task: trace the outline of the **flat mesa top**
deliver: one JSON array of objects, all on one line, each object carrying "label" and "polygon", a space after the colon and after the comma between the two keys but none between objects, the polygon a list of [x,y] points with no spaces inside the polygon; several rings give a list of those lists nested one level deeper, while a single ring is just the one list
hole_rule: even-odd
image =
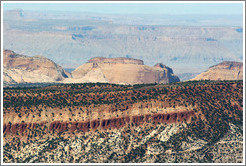
[{"label": "flat mesa top", "polygon": [[144,62],[142,60],[130,58],[121,57],[115,58],[111,58],[99,57],[95,57],[97,58],[93,58],[88,61],[88,63],[120,63],[129,64],[133,64],[144,65]]},{"label": "flat mesa top", "polygon": [[222,62],[216,65],[214,65],[210,67],[209,68],[209,69],[216,68],[231,69],[229,70],[238,69],[242,69],[243,67],[243,63],[241,62],[227,61],[223,61],[225,62]]}]

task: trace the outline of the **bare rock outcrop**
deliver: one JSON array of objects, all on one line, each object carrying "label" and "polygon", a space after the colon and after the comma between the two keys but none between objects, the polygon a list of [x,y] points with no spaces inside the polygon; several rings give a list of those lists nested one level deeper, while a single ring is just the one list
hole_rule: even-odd
[{"label": "bare rock outcrop", "polygon": [[132,125],[138,126],[142,125],[147,122],[151,122],[155,125],[159,123],[168,124],[178,123],[189,122],[191,121],[191,117],[195,116],[194,111],[190,111],[186,110],[185,111],[173,113],[161,113],[141,115],[128,116],[98,120],[99,119],[85,121],[71,122],[67,122],[55,121],[51,122],[48,127],[46,122],[42,122],[38,124],[36,123],[23,123],[25,122],[12,124],[11,123],[5,124],[4,122],[3,127],[3,133],[10,134],[16,134],[17,132],[22,133],[26,131],[35,129],[38,127],[44,128],[42,127],[46,126],[51,131],[59,133],[59,132],[70,131],[68,132],[80,131],[87,132],[98,129],[102,130],[113,129],[119,129],[129,124],[134,124]]},{"label": "bare rock outcrop", "polygon": [[164,72],[159,74],[159,77],[158,82],[160,83],[175,82],[179,82],[180,80],[177,76],[173,74],[173,70],[169,67],[161,63],[156,63],[158,64],[154,65],[154,69],[155,68],[165,71]]},{"label": "bare rock outcrop", "polygon": [[3,56],[4,78],[4,82],[9,83],[20,83],[25,82],[29,83],[40,82],[54,82],[63,80],[68,77],[68,76],[61,66],[58,65],[52,61],[42,56],[36,56],[32,57],[16,54],[15,52],[8,50],[4,50],[3,52]]},{"label": "bare rock outcrop", "polygon": [[194,78],[191,80],[242,80],[243,78],[243,63],[241,62],[226,61],[221,63],[220,63],[216,65],[212,66],[206,71],[198,75]]},{"label": "bare rock outcrop", "polygon": [[87,64],[82,65],[72,72],[72,79],[66,79],[66,82],[103,82],[121,84],[132,84],[155,83],[163,83],[178,82],[179,78],[174,75],[172,69],[162,64],[157,65],[153,67],[145,65],[143,61],[135,59],[127,58],[108,58],[99,57],[89,60]]}]

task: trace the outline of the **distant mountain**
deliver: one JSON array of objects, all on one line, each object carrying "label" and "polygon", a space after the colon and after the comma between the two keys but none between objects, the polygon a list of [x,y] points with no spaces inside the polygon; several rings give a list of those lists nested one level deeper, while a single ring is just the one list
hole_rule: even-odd
[{"label": "distant mountain", "polygon": [[220,63],[216,65],[212,66],[206,71],[198,75],[193,79],[191,80],[243,80],[243,63],[239,62],[226,61],[221,63]]},{"label": "distant mountain", "polygon": [[16,9],[12,10],[9,10],[4,12],[4,18],[8,20],[14,20],[23,19],[24,17],[24,11],[21,9]]},{"label": "distant mountain", "polygon": [[26,83],[46,83],[51,82],[56,83],[73,83],[96,82],[103,82],[121,84],[130,84],[153,83],[163,83],[176,82],[180,81],[178,77],[174,75],[172,69],[160,63],[155,65],[154,67],[144,65],[144,62],[141,60],[129,58],[102,58],[104,57],[93,58],[88,61],[88,63],[82,65],[76,69],[71,73],[65,71],[62,67],[58,65],[54,62],[42,56],[36,56],[32,57],[16,54],[15,52],[8,50],[4,50],[3,58],[4,66],[3,64],[4,70],[3,72],[4,76],[4,81],[5,85],[7,84]]},{"label": "distant mountain", "polygon": [[[222,25],[221,22],[227,22],[227,16],[213,17],[204,18],[202,22],[198,16],[191,19],[187,16],[171,16],[173,17],[165,16],[138,16],[103,15],[103,16],[86,13],[75,14],[67,13],[55,13],[46,15],[41,13],[35,12],[30,13],[25,11],[22,19],[11,20],[4,17],[3,22],[3,48],[15,51],[16,53],[33,56],[36,55],[42,55],[54,61],[58,64],[65,68],[75,68],[85,63],[90,59],[94,57],[104,57],[111,58],[122,57],[140,59],[144,61],[146,65],[154,66],[153,65],[160,62],[172,68],[176,74],[182,75],[184,73],[200,73],[208,68],[209,66],[217,64],[223,61],[243,61],[243,28],[238,24]],[[207,23],[212,20],[218,24]],[[236,16],[229,20],[236,20]],[[151,20],[155,22],[160,24],[154,24]],[[201,23],[206,21],[206,25]]]},{"label": "distant mountain", "polygon": [[8,84],[8,83],[12,84],[13,83],[24,83],[45,82],[54,82],[63,80],[69,76],[69,73],[65,72],[62,68],[62,67],[56,64],[52,61],[44,57],[40,56],[29,57],[27,56],[16,54],[15,52],[8,50],[4,50],[3,55],[3,68],[4,66],[3,75],[4,83]]},{"label": "distant mountain", "polygon": [[11,18],[12,19],[17,19],[19,15],[20,11],[24,19],[57,19],[62,20],[66,19],[79,20],[91,20],[95,22],[107,22],[112,24],[131,25],[150,25],[181,26],[238,26],[243,26],[242,18],[243,20],[243,15],[214,15],[216,14],[202,15],[192,14],[186,15],[156,14],[112,14],[100,13],[84,12],[50,11],[31,11],[19,9],[13,10],[4,10],[4,18],[7,19]]},{"label": "distant mountain", "polygon": [[121,84],[132,84],[153,83],[163,83],[176,82],[180,81],[178,77],[174,75],[172,69],[162,64],[158,64],[153,67],[145,65],[142,60],[135,59],[129,58],[107,58],[100,57],[94,58],[89,60],[88,63],[82,65],[76,69],[72,73],[72,78],[64,80],[67,82],[103,82]]},{"label": "distant mountain", "polygon": [[181,74],[177,74],[178,78],[179,77],[181,81],[185,81],[189,80],[193,78],[199,74],[201,73],[183,73]]}]

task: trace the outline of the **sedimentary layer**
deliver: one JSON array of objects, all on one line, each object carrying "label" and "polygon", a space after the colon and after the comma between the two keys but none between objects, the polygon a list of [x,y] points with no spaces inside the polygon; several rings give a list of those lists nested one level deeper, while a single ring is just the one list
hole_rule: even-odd
[{"label": "sedimentary layer", "polygon": [[3,124],[3,133],[9,134],[26,133],[29,131],[34,130],[39,127],[44,128],[42,129],[46,128],[47,130],[57,132],[57,133],[66,131],[73,132],[77,130],[77,131],[81,131],[86,132],[98,129],[100,130],[113,129],[118,129],[123,127],[129,124],[131,124],[135,126],[143,125],[144,123],[149,122],[153,124],[163,123],[167,124],[178,123],[189,122],[191,121],[191,117],[195,115],[193,111],[184,111],[184,112],[162,113],[151,114],[141,115],[129,116],[112,118],[110,119],[104,119],[100,120],[96,119],[92,120],[77,122],[68,122],[54,121],[50,123],[43,121],[45,122],[35,123],[25,123],[25,122],[10,124],[12,123]]}]

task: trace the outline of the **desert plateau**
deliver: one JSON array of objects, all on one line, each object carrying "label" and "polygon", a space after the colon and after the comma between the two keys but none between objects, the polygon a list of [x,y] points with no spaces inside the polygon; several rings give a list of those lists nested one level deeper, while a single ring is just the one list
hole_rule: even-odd
[{"label": "desert plateau", "polygon": [[2,80],[1,107],[2,122],[1,135],[1,150],[2,156],[1,165],[18,164],[39,164],[44,165],[75,164],[89,164],[128,165],[135,164],[166,165],[170,164],[189,165],[204,164],[215,165],[226,165],[245,164],[244,143],[245,127],[244,86],[245,78],[244,68],[245,50],[243,46],[245,37],[243,21],[245,4],[240,2],[221,3],[151,2],[142,3],[114,2],[65,2],[13,3],[6,2],[1,3],[3,17],[2,24],[2,67],[1,76]]}]

